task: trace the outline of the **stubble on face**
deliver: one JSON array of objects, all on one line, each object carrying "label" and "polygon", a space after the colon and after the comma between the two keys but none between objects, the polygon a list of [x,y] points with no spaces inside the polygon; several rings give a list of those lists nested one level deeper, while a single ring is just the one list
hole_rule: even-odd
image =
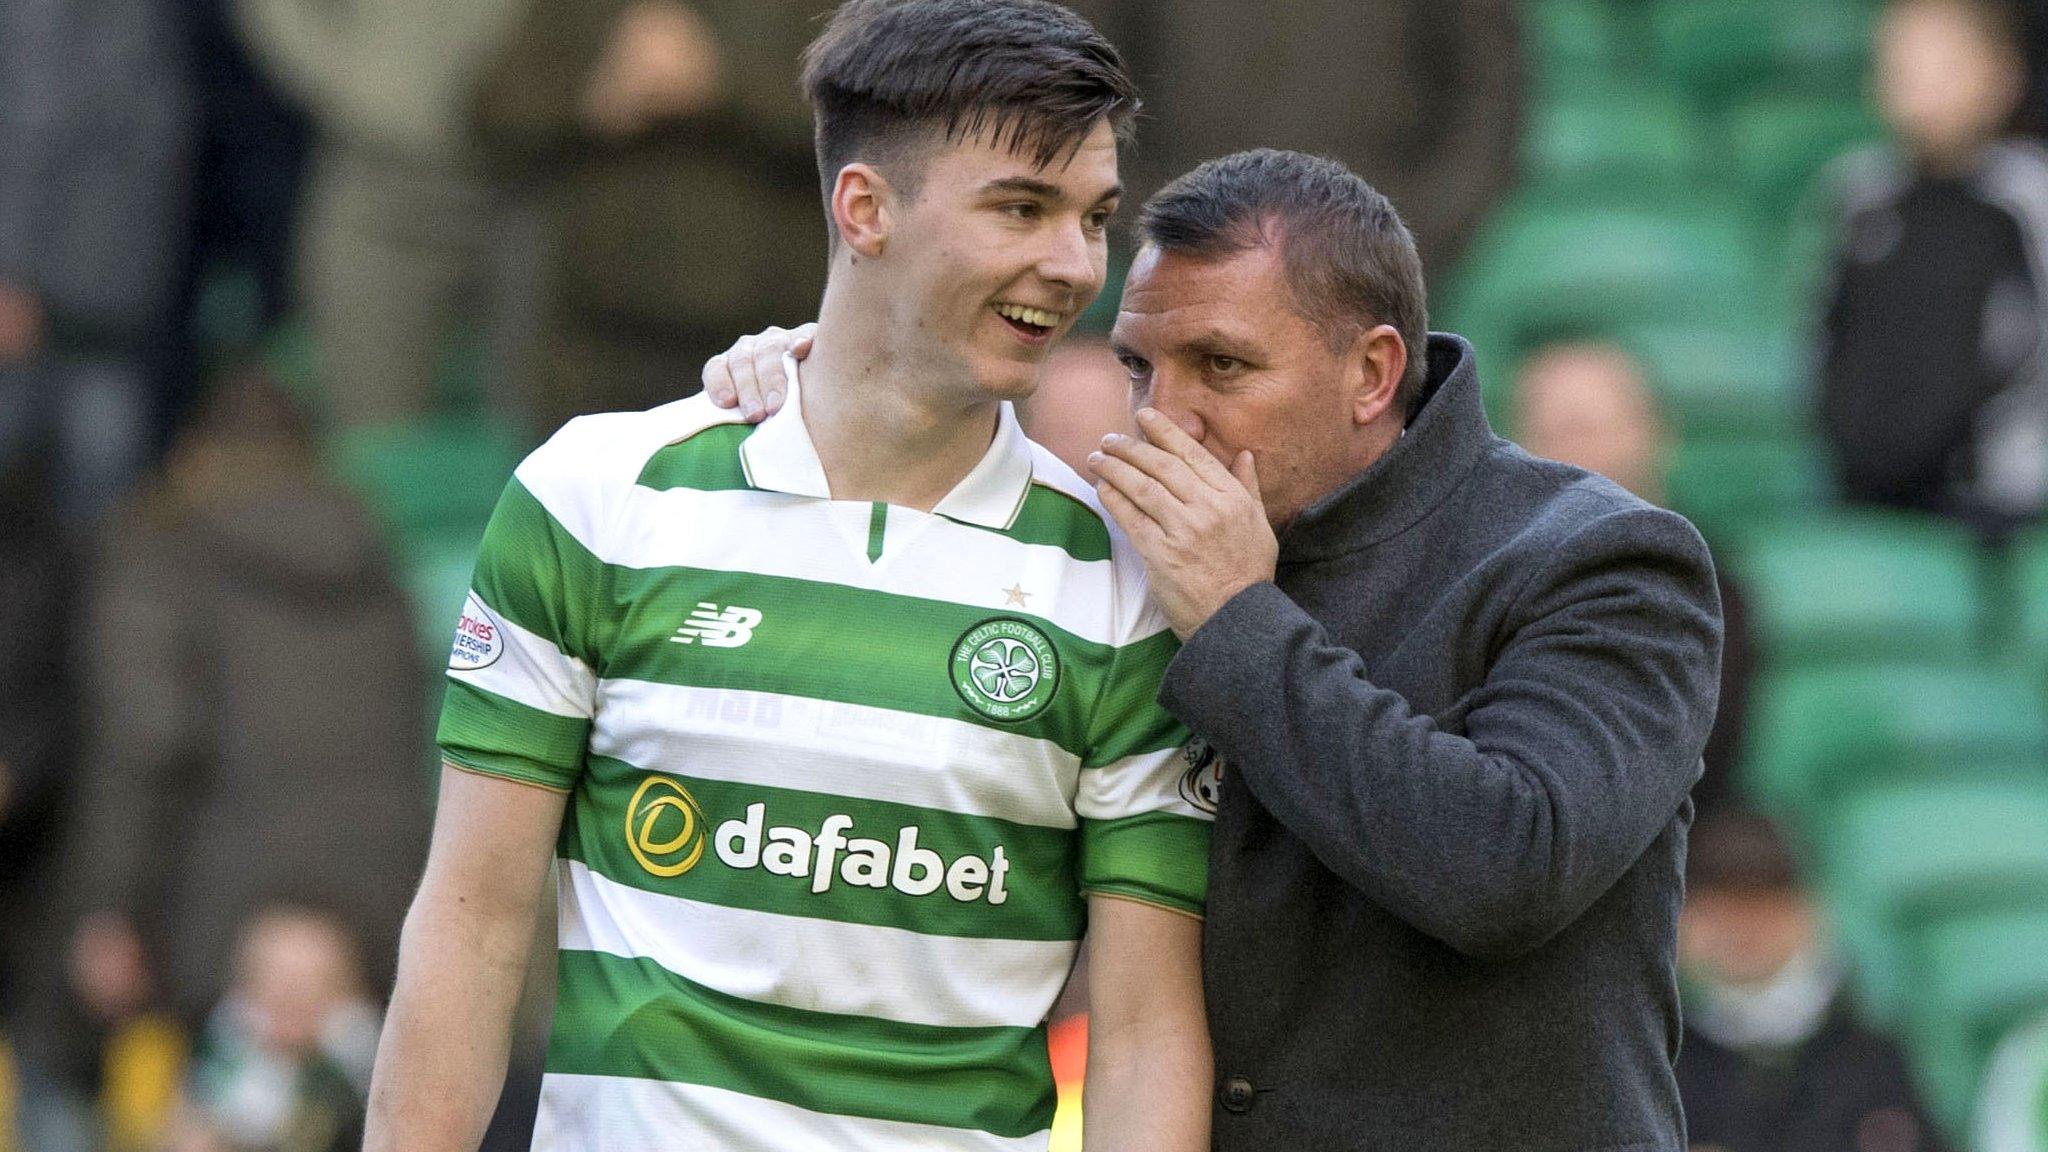
[{"label": "stubble on face", "polygon": [[1241,451],[1253,452],[1269,520],[1278,527],[1359,470],[1358,434],[1345,377],[1346,356],[1332,347],[1321,330],[1297,312],[1277,243],[1270,239],[1235,252],[1208,257],[1148,248],[1140,252],[1128,276],[1112,342],[1133,379],[1132,405],[1156,407],[1202,443],[1227,468]]}]

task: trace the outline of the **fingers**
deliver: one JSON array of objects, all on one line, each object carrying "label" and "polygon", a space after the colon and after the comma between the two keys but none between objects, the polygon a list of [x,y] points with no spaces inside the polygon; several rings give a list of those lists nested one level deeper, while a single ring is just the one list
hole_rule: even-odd
[{"label": "fingers", "polygon": [[1106,482],[1097,484],[1097,491],[1105,509],[1133,541],[1149,544],[1159,535],[1160,530],[1157,524],[1118,490]]},{"label": "fingers", "polygon": [[787,394],[788,382],[783,363],[784,354],[793,354],[798,338],[796,331],[773,327],[761,334],[751,350],[751,361],[744,373],[755,385],[751,398],[760,416],[751,418],[764,418],[779,410]]},{"label": "fingers", "polygon": [[1200,498],[1209,488],[1180,458],[1141,438],[1113,433],[1103,438],[1100,453],[1123,461],[1161,484],[1180,501],[1187,502]]},{"label": "fingers", "polygon": [[729,369],[729,352],[722,352],[707,360],[701,371],[701,381],[704,391],[716,406],[723,408],[731,408],[737,406],[737,397]]},{"label": "fingers", "polygon": [[1256,470],[1255,456],[1250,450],[1240,451],[1231,469],[1231,474],[1245,489],[1249,494],[1263,506],[1263,499]]},{"label": "fingers", "polygon": [[811,352],[818,326],[814,321],[799,326],[791,331],[792,341],[790,348],[791,356],[800,361],[806,359]]},{"label": "fingers", "polygon": [[1099,492],[1114,491],[1148,519],[1163,527],[1180,522],[1186,503],[1157,479],[1119,456],[1096,453],[1089,457],[1090,465],[1102,481],[1097,487]]},{"label": "fingers", "polygon": [[764,389],[760,369],[761,355],[760,350],[763,345],[776,346],[778,358],[780,345],[774,338],[781,330],[771,328],[760,334],[744,338],[732,350],[730,370],[734,385],[736,404],[748,423],[758,422],[768,414],[763,404]]},{"label": "fingers", "polygon": [[1180,459],[1194,474],[1210,487],[1226,488],[1230,474],[1204,447],[1176,423],[1154,408],[1146,407],[1136,413],[1137,422],[1151,443]]}]

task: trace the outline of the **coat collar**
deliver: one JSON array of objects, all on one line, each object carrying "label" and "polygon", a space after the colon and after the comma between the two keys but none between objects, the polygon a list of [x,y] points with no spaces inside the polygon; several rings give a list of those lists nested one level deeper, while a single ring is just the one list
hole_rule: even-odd
[{"label": "coat collar", "polygon": [[1309,506],[1279,536],[1282,562],[1311,561],[1345,554],[1389,539],[1417,523],[1456,489],[1496,439],[1485,417],[1472,347],[1464,338],[1448,333],[1430,333],[1427,342],[1428,366],[1421,409],[1402,437],[1376,462]]},{"label": "coat collar", "polygon": [[[1033,474],[1032,450],[1010,403],[1001,403],[998,427],[987,452],[977,464],[931,511],[952,520],[1001,531],[1011,528],[1029,492]],[[831,499],[829,485],[803,417],[798,362],[786,355],[782,364],[789,383],[784,406],[741,442],[739,450],[747,480],[754,488],[819,499]]]}]

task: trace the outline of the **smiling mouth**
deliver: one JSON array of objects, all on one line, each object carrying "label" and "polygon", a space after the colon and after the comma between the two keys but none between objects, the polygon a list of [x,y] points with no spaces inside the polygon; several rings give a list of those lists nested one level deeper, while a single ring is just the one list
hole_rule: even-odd
[{"label": "smiling mouth", "polygon": [[994,310],[1019,334],[1035,339],[1047,336],[1056,328],[1062,317],[1061,313],[1020,305],[1004,303],[995,305]]}]

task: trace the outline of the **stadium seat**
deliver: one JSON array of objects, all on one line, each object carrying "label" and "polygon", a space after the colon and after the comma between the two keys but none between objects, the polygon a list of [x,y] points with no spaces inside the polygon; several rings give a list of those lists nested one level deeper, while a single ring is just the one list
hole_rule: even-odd
[{"label": "stadium seat", "polygon": [[1605,86],[1633,55],[1614,12],[1616,5],[1605,0],[1535,0],[1522,6],[1521,23],[1532,86],[1542,100],[1582,91],[1590,84]]},{"label": "stadium seat", "polygon": [[1531,113],[1522,138],[1522,176],[1525,183],[1553,195],[1570,193],[1587,202],[1651,203],[1691,190],[1706,169],[1702,128],[1689,108],[1677,100],[1652,92],[1598,92],[1539,104]]},{"label": "stadium seat", "polygon": [[1725,107],[1733,98],[1765,87],[1823,92],[1857,91],[1868,61],[1872,14],[1868,6],[1836,0],[1660,0],[1651,13],[1649,35],[1658,73],[1678,90],[1711,107]]},{"label": "stadium seat", "polygon": [[1861,789],[1901,783],[2008,779],[2048,786],[2048,704],[2032,677],[2001,667],[1959,668],[1905,664],[1819,667],[1768,677],[1756,695],[1749,722],[1744,785],[1773,808],[1813,812]]},{"label": "stadium seat", "polygon": [[[453,629],[470,586],[482,532],[480,524],[471,532],[450,532],[436,538],[416,542],[398,558],[399,576],[414,612],[416,632],[429,667],[438,668],[446,662]],[[435,700],[439,699],[439,685],[435,687]]]},{"label": "stadium seat", "polygon": [[1919,979],[1907,1021],[1935,1112],[1957,1129],[1970,1113],[1986,1063],[1998,1040],[2018,1024],[2048,1008],[2048,892],[2040,900],[2029,905],[1958,916],[1935,923],[1915,935],[1914,950]]},{"label": "stadium seat", "polygon": [[2048,530],[2037,529],[2021,537],[2012,547],[2008,569],[2011,583],[2010,595],[2014,618],[2014,652],[2016,663],[2039,674],[2048,673]]},{"label": "stadium seat", "polygon": [[1683,439],[1775,439],[1807,425],[1811,403],[1799,379],[1806,338],[1785,328],[1675,322],[1635,327],[1618,338],[1643,364],[1660,403]]},{"label": "stadium seat", "polygon": [[1751,627],[1768,670],[1779,671],[1830,664],[1874,662],[1967,666],[1979,660],[1986,566],[1970,535],[1959,526],[1932,516],[1874,511],[1845,512],[1744,532],[1723,555],[1743,585],[1751,612]]},{"label": "stadium seat", "polygon": [[1809,439],[1780,436],[1768,438],[1686,436],[1674,449],[1667,485],[1672,506],[1693,521],[1716,546],[1788,521],[1812,517],[1824,505],[1830,484],[1818,445]]},{"label": "stadium seat", "polygon": [[1948,780],[1869,787],[1845,796],[1808,825],[1822,887],[1843,910],[1901,932],[1917,932],[1944,920],[2012,908],[2041,907],[2048,896],[2048,782],[2011,780]]},{"label": "stadium seat", "polygon": [[1849,149],[1884,139],[1885,129],[1868,102],[1852,97],[1817,98],[1812,96],[1773,94],[1747,100],[1730,114],[1728,125],[1734,172],[1747,202],[1765,224],[1781,226],[1792,207],[1804,196],[1827,163]]},{"label": "stadium seat", "polygon": [[1751,232],[1733,207],[1709,205],[1680,210],[1662,207],[1589,205],[1568,196],[1525,195],[1487,220],[1445,294],[1451,303],[1444,309],[1478,345],[1488,364],[1513,366],[1536,342],[1618,331],[1630,326],[1679,320],[1729,322],[1747,317],[1762,293],[1764,283]]},{"label": "stadium seat", "polygon": [[383,520],[401,549],[447,531],[459,535],[480,530],[525,447],[523,435],[509,426],[482,417],[437,417],[396,427],[350,431],[336,435],[329,446],[332,465],[341,478],[361,493]]}]

